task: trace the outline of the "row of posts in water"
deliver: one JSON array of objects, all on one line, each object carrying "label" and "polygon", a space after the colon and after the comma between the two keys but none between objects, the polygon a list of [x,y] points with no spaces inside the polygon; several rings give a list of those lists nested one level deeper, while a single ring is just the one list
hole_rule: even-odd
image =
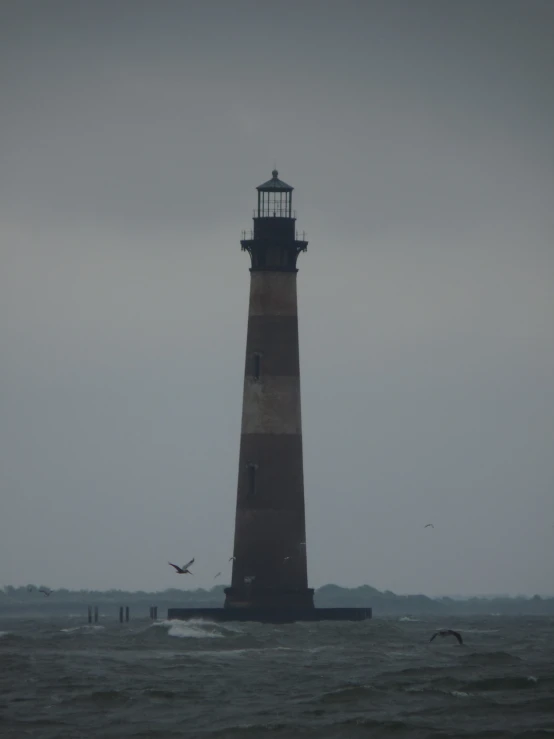
[{"label": "row of posts in water", "polygon": [[[98,606],[88,606],[88,623],[98,623],[99,617],[99,613]],[[129,622],[130,616],[130,609],[127,605],[126,607],[120,606],[119,611],[119,623]],[[151,620],[157,620],[158,616],[158,606],[150,606],[149,616]]]}]

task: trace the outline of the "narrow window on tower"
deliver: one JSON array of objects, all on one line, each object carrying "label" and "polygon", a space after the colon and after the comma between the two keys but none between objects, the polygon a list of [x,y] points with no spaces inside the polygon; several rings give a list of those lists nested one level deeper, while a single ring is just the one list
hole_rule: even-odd
[{"label": "narrow window on tower", "polygon": [[256,474],[258,466],[253,463],[247,464],[248,486],[248,498],[253,498],[256,493]]},{"label": "narrow window on tower", "polygon": [[260,377],[261,365],[261,353],[253,353],[253,377],[255,381],[259,381]]}]

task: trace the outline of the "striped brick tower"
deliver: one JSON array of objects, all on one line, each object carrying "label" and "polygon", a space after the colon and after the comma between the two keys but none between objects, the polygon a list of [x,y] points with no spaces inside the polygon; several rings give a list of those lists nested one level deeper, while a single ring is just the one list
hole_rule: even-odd
[{"label": "striped brick tower", "polygon": [[251,273],[235,530],[232,584],[226,591],[225,608],[313,608],[313,590],[307,587],[307,577],[301,418],[297,300],[297,257],[301,251],[306,251],[307,241],[296,239],[296,219],[291,207],[292,188],[278,178],[278,172],[274,169],[271,180],[258,187],[258,207],[254,214],[254,232],[243,233],[242,248],[250,254]]}]

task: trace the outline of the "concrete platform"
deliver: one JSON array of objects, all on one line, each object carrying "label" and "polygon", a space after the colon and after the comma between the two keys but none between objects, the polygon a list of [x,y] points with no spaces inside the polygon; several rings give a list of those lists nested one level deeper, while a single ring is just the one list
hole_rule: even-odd
[{"label": "concrete platform", "polygon": [[243,622],[280,623],[327,621],[359,621],[372,619],[372,609],[356,607],[350,608],[338,608],[285,608],[281,609],[277,608],[169,608],[167,614],[168,619],[188,620],[193,619],[204,619],[219,622]]}]

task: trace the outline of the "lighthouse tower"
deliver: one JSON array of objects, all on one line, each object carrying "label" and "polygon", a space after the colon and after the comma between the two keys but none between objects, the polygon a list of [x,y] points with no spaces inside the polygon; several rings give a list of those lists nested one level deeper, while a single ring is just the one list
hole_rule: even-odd
[{"label": "lighthouse tower", "polygon": [[307,576],[300,386],[297,298],[297,257],[307,249],[307,240],[297,238],[295,213],[292,209],[292,187],[279,179],[275,169],[271,179],[258,187],[258,201],[253,220],[253,232],[243,233],[242,248],[251,258],[251,276],[245,365],[232,576],[232,585],[226,589],[225,608],[313,608],[313,590],[308,588]]},{"label": "lighthouse tower", "polygon": [[305,518],[297,300],[297,261],[299,254],[307,249],[307,240],[296,232],[296,216],[292,208],[292,187],[280,179],[275,169],[271,179],[259,186],[252,231],[243,233],[242,248],[250,256],[250,290],[244,378],[242,416],[231,587],[225,589],[225,607],[168,608],[167,619],[207,618],[222,621],[256,621],[264,623],[288,623],[296,621],[359,621],[372,618],[372,609],[368,606],[353,608],[314,608],[314,591],[308,587]]}]

